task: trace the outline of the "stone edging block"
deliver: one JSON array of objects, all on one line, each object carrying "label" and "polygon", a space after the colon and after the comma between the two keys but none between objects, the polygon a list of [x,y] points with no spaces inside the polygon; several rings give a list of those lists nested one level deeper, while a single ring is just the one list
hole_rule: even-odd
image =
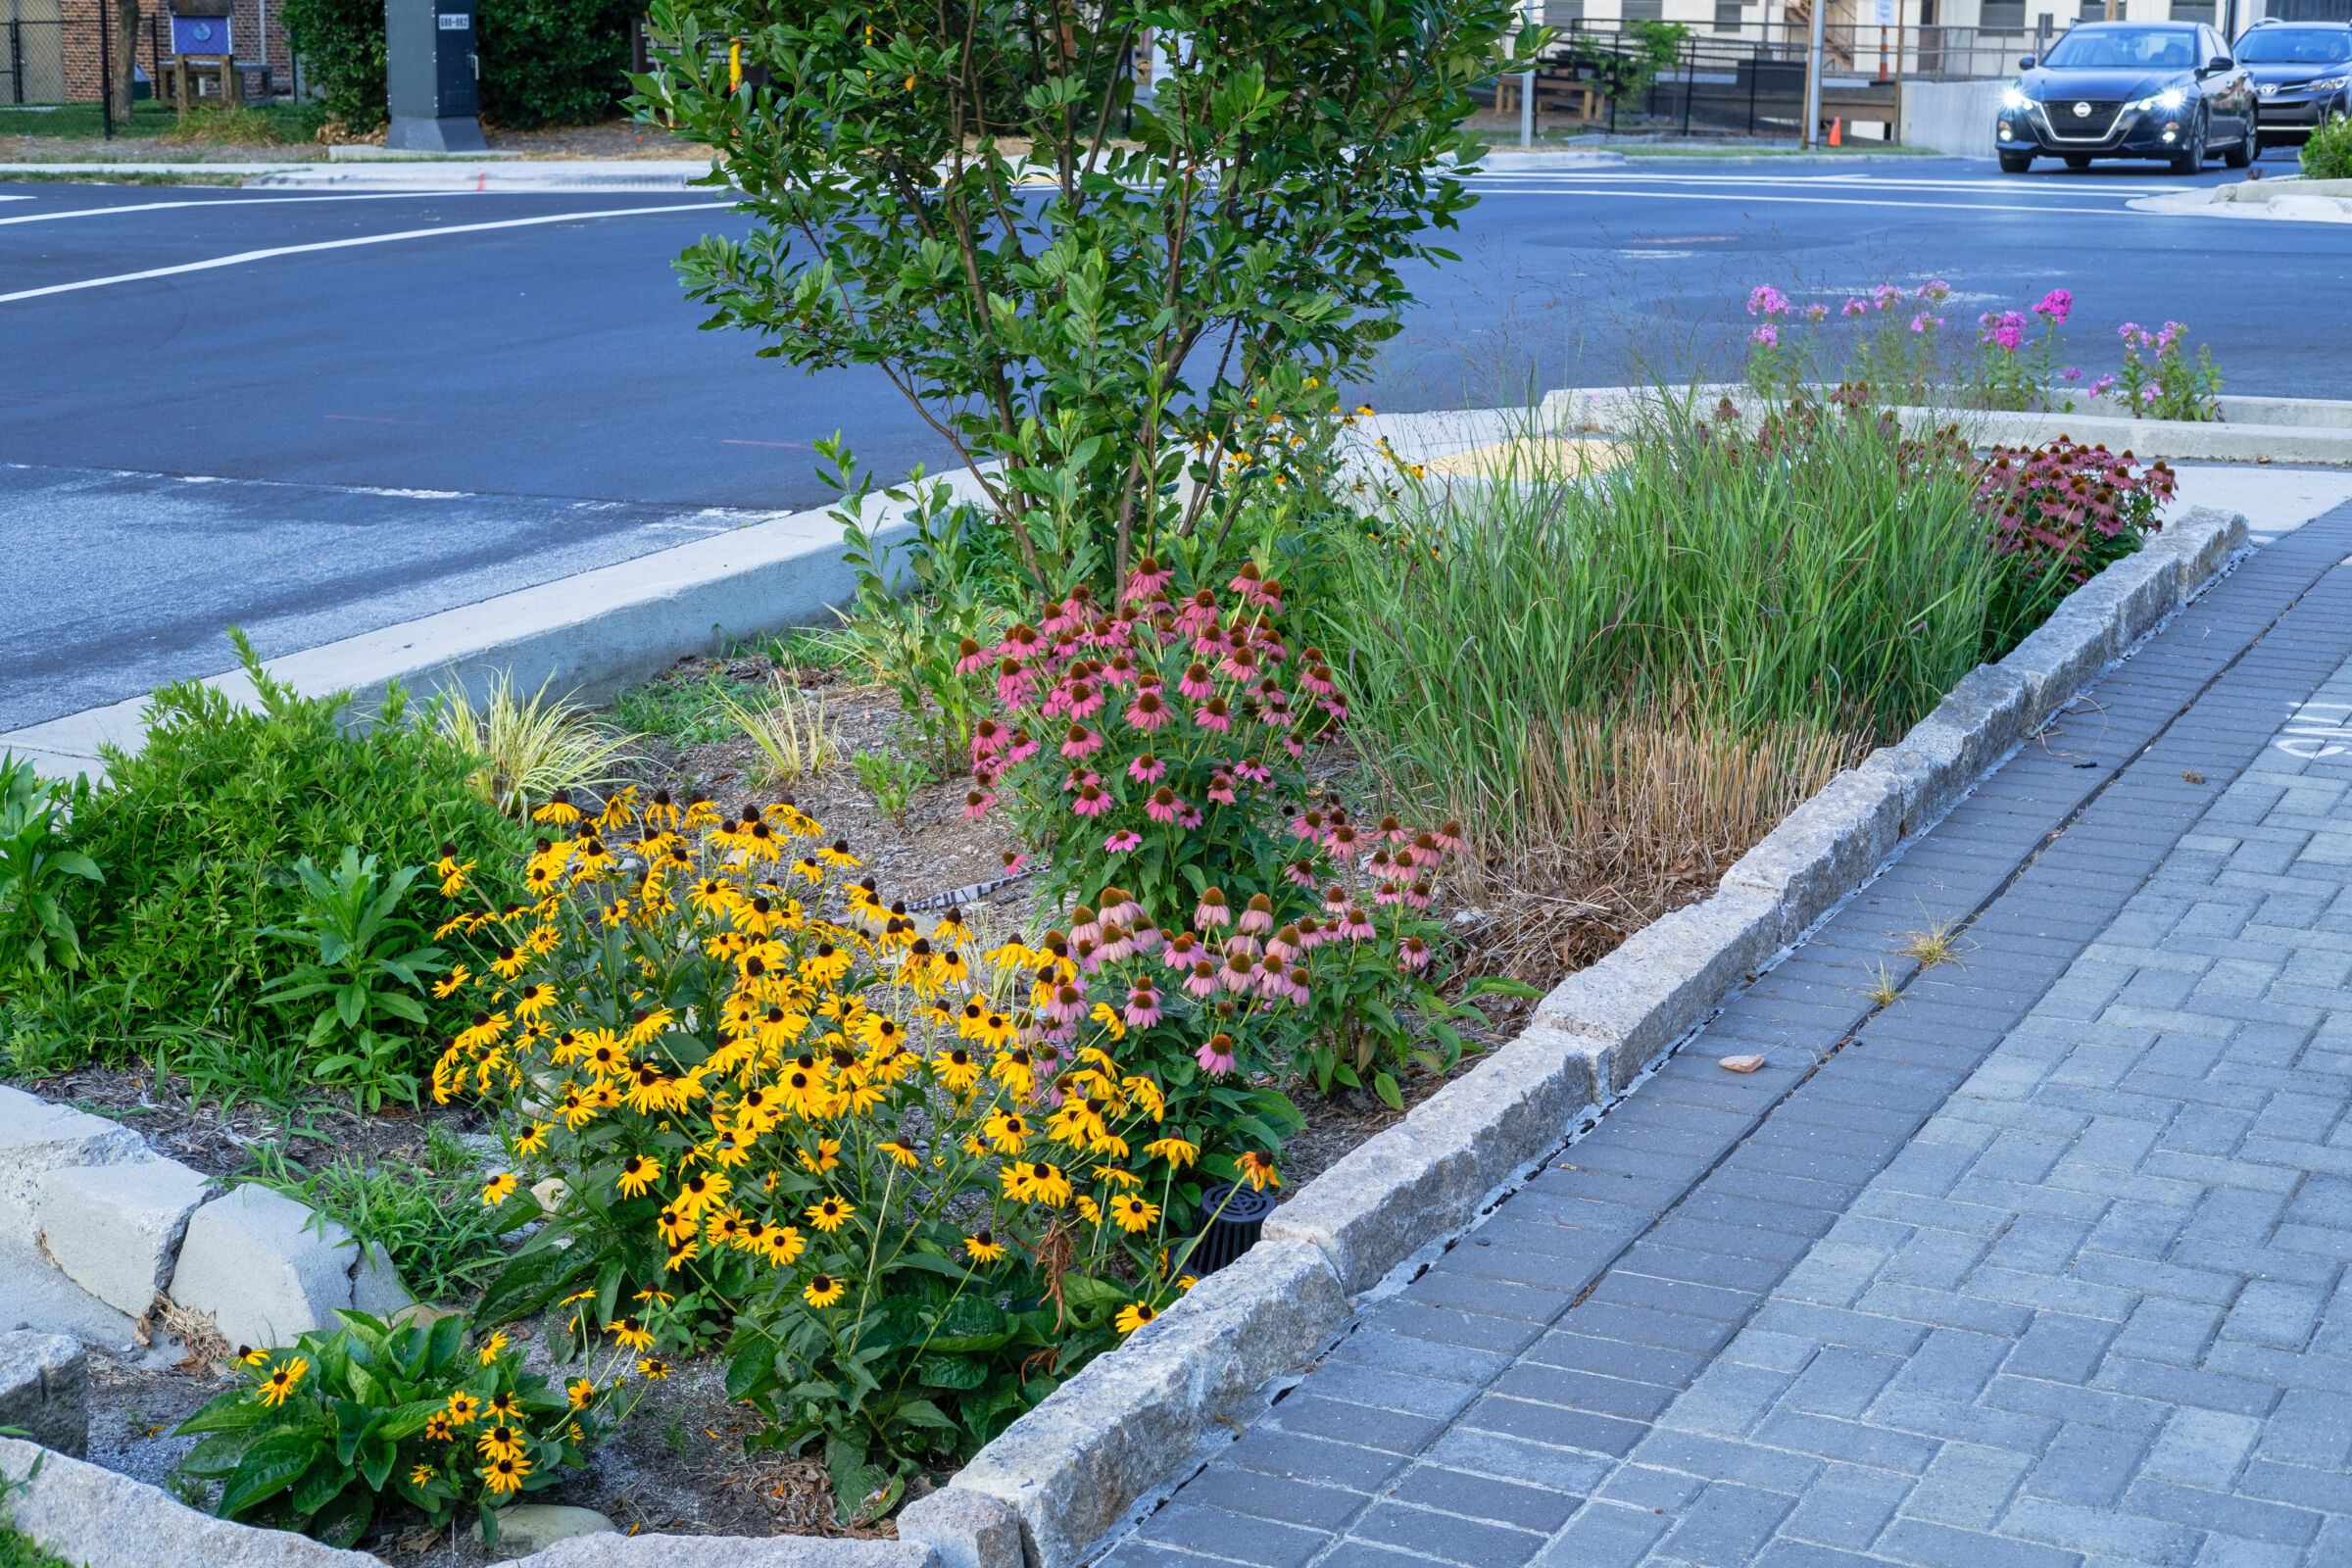
[{"label": "stone edging block", "polygon": [[[0,1478],[21,1483],[38,1459],[40,1474],[9,1496],[13,1527],[79,1568],[382,1568],[381,1560],[369,1553],[332,1548],[301,1535],[226,1521],[190,1509],[155,1487],[22,1441],[0,1439]],[[784,1537],[763,1539],[704,1537],[592,1535],[567,1539],[512,1564],[510,1568],[932,1568],[940,1561],[932,1548],[920,1543]]]},{"label": "stone edging block", "polygon": [[37,1187],[33,1205],[41,1243],[58,1267],[84,1290],[132,1318],[145,1316],[171,1278],[188,1221],[212,1190],[209,1179],[177,1161],[159,1159],[108,1166],[71,1167],[46,1173]]},{"label": "stone edging block", "polygon": [[[1728,870],[1714,896],[1657,920],[1543,999],[1527,1031],[1310,1182],[1267,1219],[1259,1245],[1072,1380],[983,1448],[948,1489],[906,1509],[902,1528],[937,1546],[951,1568],[1068,1568],[1147,1499],[1183,1478],[1212,1421],[1273,1380],[1302,1372],[1350,1312],[1347,1300],[1477,1217],[1525,1167],[1561,1146],[1578,1116],[1626,1093],[1649,1063],[1705,1020],[1728,993],[1867,881],[1900,845],[1942,816],[1983,775],[2217,574],[2248,540],[2244,517],[2198,509],[2080,589],[2003,662],[1971,671],[1910,733],[1825,787]],[[1007,1541],[1005,1505],[1021,1524],[1021,1550]]]},{"label": "stone edging block", "polygon": [[35,1444],[77,1457],[86,1453],[88,1426],[87,1401],[87,1354],[72,1336],[28,1331],[0,1332],[0,1427],[15,1427],[30,1433]]},{"label": "stone edging block", "polygon": [[102,1117],[51,1103],[22,1090],[0,1086],[0,1245],[30,1254],[35,1249],[34,1190],[50,1171],[67,1168],[147,1162],[154,1159],[143,1139],[131,1129]]},{"label": "stone edging block", "polygon": [[182,1307],[213,1314],[222,1336],[233,1345],[265,1347],[289,1345],[301,1333],[335,1327],[332,1311],[346,1307],[380,1315],[399,1309],[411,1299],[382,1250],[371,1247],[365,1256],[343,1226],[318,1217],[308,1206],[263,1186],[246,1184],[197,1209],[188,1220],[169,1292]]}]

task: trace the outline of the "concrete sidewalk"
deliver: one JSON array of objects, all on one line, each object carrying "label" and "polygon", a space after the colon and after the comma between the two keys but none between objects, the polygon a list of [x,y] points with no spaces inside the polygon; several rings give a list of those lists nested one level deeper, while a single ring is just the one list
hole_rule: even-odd
[{"label": "concrete sidewalk", "polygon": [[[1400,1293],[1373,1307],[1319,1367],[1103,1560],[1108,1568],[1200,1568],[1205,1558],[1273,1568],[1660,1564],[1956,1568],[2352,1563],[2352,506],[2262,549],[2099,684],[2054,733],[2022,751],[1781,965],[1756,980],[1631,1098]],[[1949,934],[1957,961],[1924,970],[1902,950],[1932,930]],[[1753,1075],[1722,1071],[1719,1056],[1764,1054]]]}]

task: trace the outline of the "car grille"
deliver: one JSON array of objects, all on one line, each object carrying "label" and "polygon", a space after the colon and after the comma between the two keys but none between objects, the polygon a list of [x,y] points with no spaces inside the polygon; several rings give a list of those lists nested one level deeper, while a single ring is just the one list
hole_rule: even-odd
[{"label": "car grille", "polygon": [[[2095,141],[2105,139],[2113,130],[2123,106],[2120,102],[2058,98],[2044,100],[2042,108],[2053,137],[2065,141]],[[2088,112],[2079,114],[2079,108]]]}]

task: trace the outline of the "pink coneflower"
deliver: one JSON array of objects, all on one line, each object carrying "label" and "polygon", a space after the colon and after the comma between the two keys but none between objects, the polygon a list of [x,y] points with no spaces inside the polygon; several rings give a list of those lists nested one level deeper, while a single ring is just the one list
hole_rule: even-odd
[{"label": "pink coneflower", "polygon": [[1419,936],[1408,936],[1400,946],[1399,955],[1399,967],[1416,970],[1426,967],[1432,956],[1428,944]]},{"label": "pink coneflower", "polygon": [[1131,573],[1122,596],[1125,602],[1142,604],[1168,587],[1171,581],[1171,574],[1161,566],[1155,557],[1146,556]]},{"label": "pink coneflower", "polygon": [[1447,854],[1458,854],[1464,847],[1459,822],[1449,818],[1432,837],[1437,848]]},{"label": "pink coneflower", "polygon": [[1132,683],[1135,678],[1137,666],[1128,654],[1121,652],[1114,655],[1103,667],[1104,678],[1113,687],[1124,687]]},{"label": "pink coneflower", "polygon": [[1414,865],[1425,867],[1439,864],[1444,857],[1437,845],[1433,834],[1426,831],[1416,835],[1406,855],[1406,858]]},{"label": "pink coneflower", "polygon": [[1196,709],[1193,717],[1195,723],[1217,733],[1231,733],[1232,719],[1229,709],[1222,698],[1211,697],[1208,701]]},{"label": "pink coneflower", "polygon": [[1404,895],[1403,885],[1392,880],[1384,880],[1378,884],[1375,894],[1375,904],[1383,906],[1394,906],[1401,903]]},{"label": "pink coneflower", "polygon": [[1182,635],[1197,635],[1203,627],[1216,624],[1219,618],[1216,596],[1210,589],[1201,588],[1184,602],[1184,608],[1175,618],[1175,629]]},{"label": "pink coneflower", "polygon": [[972,638],[963,638],[958,645],[958,655],[955,667],[956,674],[969,674],[985,666],[993,659],[992,651],[983,648]]},{"label": "pink coneflower", "polygon": [[1246,995],[1256,988],[1256,960],[1250,956],[1240,954],[1228,954],[1223,968],[1217,971],[1215,978],[1229,990]]},{"label": "pink coneflower", "polygon": [[1218,971],[1215,965],[1206,959],[1201,959],[1195,962],[1183,984],[1188,994],[1203,1000],[1213,995],[1218,987]]},{"label": "pink coneflower", "polygon": [[1082,719],[1089,717],[1102,709],[1105,701],[1102,689],[1090,681],[1082,680],[1071,683],[1065,694],[1065,708],[1072,717]]},{"label": "pink coneflower", "polygon": [[1278,930],[1268,944],[1266,952],[1271,956],[1287,961],[1296,956],[1302,949],[1301,933],[1297,925],[1285,925]]},{"label": "pink coneflower", "polygon": [[1310,916],[1301,918],[1298,923],[1302,950],[1311,951],[1333,939],[1331,930]]},{"label": "pink coneflower", "polygon": [[1163,785],[1155,789],[1148,799],[1146,808],[1148,816],[1154,821],[1166,824],[1176,820],[1183,803],[1170,787]]},{"label": "pink coneflower", "polygon": [[1084,984],[1079,980],[1058,985],[1040,1011],[1054,1023],[1064,1024],[1073,1022],[1084,1015],[1086,1008]]},{"label": "pink coneflower", "polygon": [[1335,695],[1337,690],[1335,679],[1330,669],[1316,657],[1310,654],[1308,662],[1298,678],[1301,687],[1318,696]]},{"label": "pink coneflower", "polygon": [[1200,827],[1204,819],[1202,811],[1197,807],[1187,804],[1179,811],[1177,825],[1187,831]]},{"label": "pink coneflower", "polygon": [[1324,819],[1320,810],[1309,809],[1292,820],[1290,825],[1295,837],[1310,843],[1319,843],[1323,835]]},{"label": "pink coneflower", "polygon": [[1164,933],[1150,923],[1133,925],[1131,932],[1131,941],[1139,954],[1148,954],[1157,949],[1167,940]]},{"label": "pink coneflower", "polygon": [[1106,919],[1103,924],[1102,943],[1098,956],[1101,962],[1118,962],[1134,956],[1138,949],[1126,927]]},{"label": "pink coneflower", "polygon": [[1114,921],[1123,925],[1132,925],[1142,918],[1145,911],[1129,893],[1115,886],[1107,886],[1102,889],[1101,918],[1106,922]]},{"label": "pink coneflower", "polygon": [[1198,1049],[1196,1055],[1200,1067],[1214,1076],[1232,1072],[1235,1066],[1234,1042],[1230,1036],[1221,1032],[1214,1035]]},{"label": "pink coneflower", "polygon": [[1290,999],[1295,1004],[1305,1005],[1311,999],[1309,971],[1302,967],[1294,967],[1289,974],[1289,989]]},{"label": "pink coneflower", "polygon": [[1238,931],[1245,935],[1262,935],[1274,929],[1271,902],[1265,894],[1257,894],[1250,898],[1239,922]]},{"label": "pink coneflower", "polygon": [[1342,887],[1334,885],[1327,888],[1322,901],[1323,907],[1328,914],[1336,918],[1348,909],[1349,903],[1348,896]]},{"label": "pink coneflower", "polygon": [[1092,730],[1081,724],[1072,724],[1067,731],[1065,738],[1059,749],[1061,755],[1074,760],[1084,759],[1102,748],[1105,740],[1101,732]]},{"label": "pink coneflower", "polygon": [[1372,939],[1376,933],[1371,917],[1359,906],[1350,904],[1339,925],[1338,933],[1343,939],[1359,941]]},{"label": "pink coneflower", "polygon": [[1090,906],[1081,904],[1072,910],[1073,923],[1067,935],[1067,941],[1074,945],[1082,941],[1100,941],[1102,930],[1096,911]]},{"label": "pink coneflower", "polygon": [[1375,851],[1365,862],[1364,870],[1367,875],[1377,878],[1387,878],[1392,875],[1394,859],[1386,849],[1380,849]]},{"label": "pink coneflower", "polygon": [[1432,886],[1426,879],[1414,881],[1404,892],[1404,903],[1416,910],[1427,910],[1431,906],[1434,896]]},{"label": "pink coneflower", "polygon": [[1244,758],[1234,765],[1233,771],[1237,777],[1262,785],[1272,782],[1272,773],[1264,764],[1253,758]]},{"label": "pink coneflower", "polygon": [[1394,845],[1408,843],[1412,837],[1412,833],[1400,825],[1397,818],[1393,815],[1384,815],[1375,831],[1376,836]]},{"label": "pink coneflower", "polygon": [[1128,775],[1139,783],[1154,784],[1166,774],[1165,764],[1155,758],[1153,754],[1147,752],[1131,760],[1127,767]]},{"label": "pink coneflower", "polygon": [[1146,734],[1155,732],[1169,722],[1171,713],[1156,690],[1145,690],[1140,693],[1129,706],[1125,715],[1130,725]]},{"label": "pink coneflower", "polygon": [[1026,868],[1028,858],[1027,853],[1004,852],[1002,858],[1003,873],[1008,877],[1018,874]]},{"label": "pink coneflower", "polygon": [[1318,698],[1317,706],[1327,712],[1336,723],[1346,723],[1349,710],[1347,704],[1335,697]]},{"label": "pink coneflower", "polygon": [[1189,970],[1201,952],[1200,941],[1188,931],[1178,934],[1168,941],[1162,959],[1169,968],[1181,971]]},{"label": "pink coneflower", "polygon": [[1143,842],[1140,836],[1131,830],[1121,829],[1108,836],[1104,842],[1104,852],[1111,854],[1123,854],[1139,848]]},{"label": "pink coneflower", "polygon": [[1130,1028],[1139,1029],[1148,1028],[1159,1022],[1162,1016],[1160,994],[1148,980],[1136,984],[1123,1010],[1124,1020]]},{"label": "pink coneflower", "polygon": [[1232,922],[1232,915],[1221,889],[1211,887],[1203,890],[1193,917],[1193,924],[1203,931]]},{"label": "pink coneflower", "polygon": [[1312,893],[1318,882],[1318,868],[1313,860],[1301,858],[1287,863],[1284,870],[1286,878]]},{"label": "pink coneflower", "polygon": [[1219,663],[1220,672],[1236,680],[1246,682],[1256,677],[1257,662],[1251,650],[1245,646],[1233,648]]},{"label": "pink coneflower", "polygon": [[1326,839],[1327,848],[1337,858],[1343,859],[1351,858],[1360,847],[1358,836],[1351,825],[1343,822],[1334,828]]},{"label": "pink coneflower", "polygon": [[1178,688],[1180,695],[1189,700],[1198,702],[1208,698],[1214,690],[1208,670],[1202,663],[1195,662],[1190,665],[1179,681]]},{"label": "pink coneflower", "polygon": [[1295,760],[1302,759],[1305,749],[1302,741],[1294,733],[1283,735],[1282,742],[1284,748]]},{"label": "pink coneflower", "polygon": [[1010,744],[1004,755],[1007,765],[1016,765],[1037,755],[1040,745],[1025,728],[1016,728],[1012,735]]},{"label": "pink coneflower", "polygon": [[1074,767],[1067,771],[1061,788],[1064,793],[1073,792],[1090,785],[1100,787],[1102,781],[1099,774],[1090,769]]},{"label": "pink coneflower", "polygon": [[1073,938],[1068,947],[1068,956],[1077,966],[1082,974],[1090,974],[1105,960],[1100,944],[1092,939],[1079,939]]},{"label": "pink coneflower", "polygon": [[1264,585],[1257,565],[1252,562],[1246,562],[1227,585],[1229,589],[1241,595],[1247,603],[1267,603]]},{"label": "pink coneflower", "polygon": [[1236,795],[1231,778],[1223,773],[1212,774],[1206,796],[1211,803],[1229,805],[1236,804]]},{"label": "pink coneflower", "polygon": [[998,798],[993,791],[974,790],[968,792],[963,814],[967,820],[977,821],[983,819],[996,803]]},{"label": "pink coneflower", "polygon": [[1099,786],[1090,784],[1078,790],[1072,808],[1075,813],[1083,817],[1096,817],[1111,808],[1112,801]]},{"label": "pink coneflower", "polygon": [[974,728],[970,748],[973,759],[977,761],[996,757],[1005,747],[1008,737],[1004,728],[993,719],[983,719]]}]

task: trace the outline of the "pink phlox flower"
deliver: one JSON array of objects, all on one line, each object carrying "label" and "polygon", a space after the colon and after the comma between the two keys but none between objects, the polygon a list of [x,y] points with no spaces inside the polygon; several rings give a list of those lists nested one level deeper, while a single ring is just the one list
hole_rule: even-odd
[{"label": "pink phlox flower", "polygon": [[1867,314],[1871,306],[1861,298],[1848,296],[1841,308],[1840,315],[1849,318],[1859,317]]},{"label": "pink phlox flower", "polygon": [[1152,753],[1144,753],[1129,761],[1126,771],[1131,778],[1142,784],[1154,784],[1165,775],[1166,765]]},{"label": "pink phlox flower", "polygon": [[1923,311],[1915,315],[1909,325],[1909,330],[1914,333],[1923,334],[1933,327],[1944,324],[1941,318],[1933,317],[1930,313]]},{"label": "pink phlox flower", "polygon": [[2101,374],[2088,389],[2088,395],[2092,397],[2103,397],[2119,384],[2119,378],[2113,374]]},{"label": "pink phlox flower", "polygon": [[1750,332],[1749,339],[1752,343],[1767,347],[1777,347],[1779,343],[1779,333],[1774,325],[1767,323],[1758,326]]},{"label": "pink phlox flower", "polygon": [[1921,286],[1917,293],[1917,298],[1934,303],[1938,303],[1952,293],[1949,283],[1941,279],[1935,279]]},{"label": "pink phlox flower", "polygon": [[1882,312],[1890,309],[1902,300],[1904,295],[1900,287],[1889,282],[1883,282],[1874,289],[1872,297],[1874,306]]},{"label": "pink phlox flower", "polygon": [[1747,314],[1775,317],[1788,313],[1788,305],[1787,297],[1774,286],[1765,283],[1751,290],[1747,300]]},{"label": "pink phlox flower", "polygon": [[2119,336],[2128,343],[2132,342],[2139,333],[2140,329],[2135,322],[2127,321],[2118,328]]},{"label": "pink phlox flower", "polygon": [[2080,382],[2083,373],[2080,368],[2068,367],[2060,372],[2061,378],[2071,384]]},{"label": "pink phlox flower", "polygon": [[2057,288],[2052,290],[2039,302],[2032,308],[2034,314],[2042,316],[2054,325],[2063,325],[2069,318],[2073,302],[2071,291],[2063,288]]},{"label": "pink phlox flower", "polygon": [[1133,830],[1122,829],[1113,833],[1106,838],[1103,847],[1106,854],[1123,854],[1140,847],[1143,841]]}]

